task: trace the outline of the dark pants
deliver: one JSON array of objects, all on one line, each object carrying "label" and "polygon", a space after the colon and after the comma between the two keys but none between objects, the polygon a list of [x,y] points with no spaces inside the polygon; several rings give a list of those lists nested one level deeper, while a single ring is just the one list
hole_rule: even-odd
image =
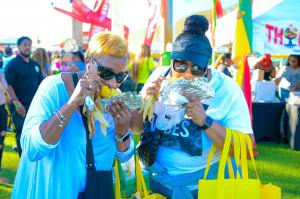
[{"label": "dark pants", "polygon": [[20,157],[22,152],[22,151],[20,143],[20,140],[23,126],[25,118],[26,117],[23,117],[19,116],[17,112],[15,111],[14,107],[10,107],[11,109],[10,108],[13,118],[13,122],[15,126],[16,139],[17,147],[19,155]]},{"label": "dark pants", "polygon": [[5,103],[4,105],[0,105],[0,171],[1,169],[2,162],[2,158],[4,147],[4,143],[5,135],[1,133],[7,132],[6,131],[7,127],[7,116],[8,116],[7,112],[5,108]]}]

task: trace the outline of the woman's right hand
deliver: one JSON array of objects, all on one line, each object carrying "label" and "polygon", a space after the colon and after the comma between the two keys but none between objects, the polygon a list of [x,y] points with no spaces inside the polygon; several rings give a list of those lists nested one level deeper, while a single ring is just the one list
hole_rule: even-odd
[{"label": "woman's right hand", "polygon": [[100,88],[99,84],[94,80],[92,79],[80,79],[73,92],[68,102],[71,104],[77,106],[75,107],[82,105],[84,102],[86,96],[95,96],[93,95],[97,92],[99,92]]},{"label": "woman's right hand", "polygon": [[149,96],[155,96],[160,90],[160,89],[162,82],[165,78],[161,76],[159,78],[150,84],[146,90],[146,97],[145,95],[146,100]]}]

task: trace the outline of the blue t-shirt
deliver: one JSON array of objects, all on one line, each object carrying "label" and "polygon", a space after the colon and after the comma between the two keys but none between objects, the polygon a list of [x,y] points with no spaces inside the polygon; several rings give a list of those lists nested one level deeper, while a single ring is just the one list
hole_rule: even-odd
[{"label": "blue t-shirt", "polygon": [[[207,163],[207,156],[212,144],[212,142],[205,132],[198,129],[194,126],[191,126],[191,122],[186,116],[183,121],[169,129],[164,131],[164,135],[172,136],[172,140],[176,139],[186,143],[191,141],[196,143],[188,145],[193,148],[185,150],[183,145],[180,146],[173,143],[168,147],[168,143],[164,143],[159,147],[156,160],[160,165],[164,167],[169,175],[175,175],[194,172],[205,168]],[[206,114],[212,118],[224,127],[243,132],[249,134],[253,134],[248,108],[244,96],[239,86],[230,78],[222,73],[221,73],[211,68],[211,77],[209,84],[215,91],[215,97],[201,102],[207,107]],[[142,95],[145,95],[145,92],[150,83],[156,80],[160,76],[164,76],[169,68],[167,67],[158,67],[151,75],[147,81],[142,91]],[[158,102],[156,102],[154,106],[154,114],[159,115],[164,109],[160,106],[166,106]],[[219,159],[219,154],[217,151],[211,164],[216,163]]]},{"label": "blue t-shirt", "polygon": [[[46,143],[41,136],[39,129],[40,124],[52,117],[53,113],[60,109],[69,99],[69,96],[64,83],[60,75],[48,76],[41,84],[32,102],[25,120],[21,140],[21,144],[23,151],[15,180],[13,192],[11,198],[23,198],[38,199],[42,198],[55,199],[76,199],[79,192],[84,191],[86,182],[86,134],[80,113],[76,111],[73,113],[67,126],[64,130],[57,144],[53,145]],[[107,137],[102,134],[100,126],[98,122],[95,123],[95,128],[96,134],[92,139],[95,165],[97,170],[111,170],[115,156],[119,158],[121,162],[127,161],[133,155],[134,143],[132,138],[127,152],[118,152],[115,141],[114,135],[115,131],[113,119],[109,114],[105,114],[106,119],[110,125],[107,129]]]},{"label": "blue t-shirt", "polygon": [[83,62],[77,61],[79,62],[73,62],[73,64],[75,64],[79,69],[79,71],[85,71],[85,63]]}]

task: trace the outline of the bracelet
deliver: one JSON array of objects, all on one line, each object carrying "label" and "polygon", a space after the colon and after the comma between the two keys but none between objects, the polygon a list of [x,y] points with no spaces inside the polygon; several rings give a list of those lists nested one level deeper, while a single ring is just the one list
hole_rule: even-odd
[{"label": "bracelet", "polygon": [[58,113],[60,118],[62,119],[60,120],[66,121],[65,117],[63,116],[59,110],[56,112]]},{"label": "bracelet", "polygon": [[12,98],[11,100],[11,104],[13,104],[13,101],[17,100],[17,98]]},{"label": "bracelet", "polygon": [[115,138],[118,143],[119,142],[125,142],[128,138],[129,140],[130,136],[129,132],[128,132],[121,137],[121,138],[116,136],[115,134]]},{"label": "bracelet", "polygon": [[57,125],[57,127],[62,128],[66,126],[67,121],[63,115],[58,111],[53,113],[56,115],[54,116],[56,116],[60,123]]}]

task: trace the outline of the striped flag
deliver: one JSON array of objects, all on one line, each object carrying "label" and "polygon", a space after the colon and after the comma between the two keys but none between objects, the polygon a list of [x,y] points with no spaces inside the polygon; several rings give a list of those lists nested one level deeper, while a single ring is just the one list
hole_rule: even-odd
[{"label": "striped flag", "polygon": [[250,70],[247,59],[247,55],[251,53],[252,49],[252,0],[239,0],[238,12],[237,16],[236,27],[235,39],[233,47],[233,56],[236,63],[238,67],[238,71],[236,79],[237,82],[243,90],[245,98],[247,102],[250,114],[252,121],[252,99],[250,79]]},{"label": "striped flag", "polygon": [[[252,95],[251,86],[250,79],[251,81],[250,68],[248,62],[247,56],[252,52],[252,0],[239,0],[238,12],[237,16],[236,27],[235,39],[233,47],[233,54],[234,60],[238,67],[238,72],[236,77],[236,81],[239,85],[243,91],[245,99],[247,103],[250,115],[251,123],[252,121]],[[251,137],[253,141],[253,148],[256,148],[256,144],[255,139],[253,134]],[[254,156],[256,156],[260,153],[254,151]]]},{"label": "striped flag", "polygon": [[215,38],[214,40],[215,31],[217,23],[217,19],[223,16],[223,10],[222,5],[220,0],[211,0],[213,1],[211,17],[211,36],[212,46],[215,47]]}]

